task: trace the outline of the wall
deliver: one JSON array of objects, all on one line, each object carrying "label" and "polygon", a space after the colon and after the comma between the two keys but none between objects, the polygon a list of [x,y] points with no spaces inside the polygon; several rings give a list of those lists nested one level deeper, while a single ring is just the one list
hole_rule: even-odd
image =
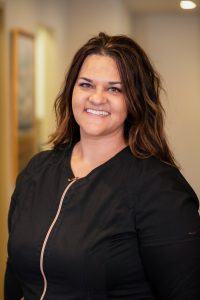
[{"label": "wall", "polygon": [[54,31],[50,29],[45,26],[39,26],[37,32],[35,43],[35,82],[36,90],[35,88],[36,108],[35,113],[36,117],[37,145],[38,151],[44,150],[50,146],[44,144],[50,132],[52,132],[55,126],[54,118],[53,113],[53,105],[55,94],[59,88],[56,88],[54,78],[57,73],[56,52],[57,45],[56,41],[56,37]]},{"label": "wall", "polygon": [[150,56],[160,74],[162,75],[164,86],[167,92],[167,97],[162,96],[162,101],[167,113],[166,128],[172,148],[176,156],[182,167],[182,172],[195,190],[200,198],[200,187],[199,183],[200,173],[200,141],[199,137],[200,125],[200,118],[199,114],[200,110],[200,87],[199,83],[200,73],[200,21],[198,16],[193,15],[159,14],[149,14],[144,15],[134,15],[132,27],[133,29],[133,37],[140,43]]},{"label": "wall", "polygon": [[69,52],[70,60],[75,50],[76,50],[91,37],[97,34],[101,31],[104,31],[109,34],[131,34],[131,17],[130,13],[124,4],[122,0],[100,0],[83,0],[75,0],[77,1],[70,0],[69,3],[69,40]]},{"label": "wall", "polygon": [[[45,129],[44,129],[46,136],[52,131],[54,124],[53,110],[49,108],[54,106],[53,105],[54,100],[60,88],[66,68],[67,60],[67,17],[67,8],[68,2],[64,0],[52,1],[54,0],[28,0],[30,1],[22,0],[6,0],[6,6],[7,36],[12,28],[22,28],[36,35],[37,37],[38,28],[41,27],[45,28],[52,32],[52,36],[54,39],[52,43],[53,48],[53,53],[49,54],[52,50],[50,47],[46,53],[48,57],[46,59],[49,65],[49,69],[52,73],[48,75],[46,90],[46,105],[47,109],[44,117]],[[8,50],[10,47],[9,38],[7,42]],[[52,59],[47,60],[49,56]]]}]

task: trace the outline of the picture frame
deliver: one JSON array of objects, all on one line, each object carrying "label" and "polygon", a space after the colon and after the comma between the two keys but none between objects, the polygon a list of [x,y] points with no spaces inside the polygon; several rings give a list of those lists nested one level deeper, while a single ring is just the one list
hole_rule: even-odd
[{"label": "picture frame", "polygon": [[14,181],[18,173],[25,167],[27,163],[36,151],[36,132],[35,109],[35,90],[34,86],[35,82],[34,77],[35,72],[34,51],[34,35],[21,29],[13,29],[11,32],[11,100],[12,139],[13,148],[13,169]]}]

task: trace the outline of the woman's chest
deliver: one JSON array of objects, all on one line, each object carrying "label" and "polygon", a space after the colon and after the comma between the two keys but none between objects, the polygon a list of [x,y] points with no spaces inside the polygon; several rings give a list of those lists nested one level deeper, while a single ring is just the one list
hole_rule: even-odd
[{"label": "woman's chest", "polygon": [[[50,185],[47,190],[33,185],[27,192],[22,194],[21,205],[15,213],[14,219],[14,226],[10,238],[10,253],[13,259],[15,265],[20,274],[30,273],[41,276],[41,257],[43,262],[43,268],[49,281],[56,283],[59,279],[60,284],[73,286],[79,289],[90,289],[100,291],[130,282],[136,275],[140,274],[141,266],[139,255],[136,232],[134,226],[133,207],[129,206],[133,199],[130,199],[123,186],[112,184],[112,186],[104,180],[98,184],[93,181],[88,183],[79,181],[75,182],[68,188],[68,183],[60,188]],[[24,262],[23,266],[19,261]]]},{"label": "woman's chest", "polygon": [[83,181],[69,182],[60,186],[44,184],[46,188],[38,187],[36,183],[31,185],[19,195],[20,199],[19,204],[13,213],[12,220],[11,236],[16,239],[19,243],[30,242],[30,246],[33,247],[33,244],[37,244],[44,239],[46,233],[50,230],[48,238],[48,246],[53,241],[64,247],[70,242],[71,248],[78,246],[85,249],[99,243],[100,241],[115,235],[130,233],[135,234],[133,208],[129,205],[133,201],[123,187],[115,184],[111,186],[105,181],[99,182],[98,184],[93,181],[88,183]]}]

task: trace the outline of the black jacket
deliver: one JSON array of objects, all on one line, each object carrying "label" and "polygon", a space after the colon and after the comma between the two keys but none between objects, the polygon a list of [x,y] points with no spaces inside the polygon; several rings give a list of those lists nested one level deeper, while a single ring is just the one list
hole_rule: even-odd
[{"label": "black jacket", "polygon": [[83,178],[75,179],[70,166],[70,157],[73,146],[67,145],[63,149],[43,151],[33,157],[27,166],[18,176],[15,190],[12,196],[8,218],[9,234],[7,267],[5,277],[5,300],[18,300],[23,296],[25,300],[39,299],[58,300],[104,300],[108,299],[139,300],[167,299],[174,300],[200,300],[200,218],[198,212],[199,203],[196,194],[180,172],[175,168],[164,163],[153,157],[145,159],[138,159],[131,152],[128,146],[106,162],[96,168]]}]

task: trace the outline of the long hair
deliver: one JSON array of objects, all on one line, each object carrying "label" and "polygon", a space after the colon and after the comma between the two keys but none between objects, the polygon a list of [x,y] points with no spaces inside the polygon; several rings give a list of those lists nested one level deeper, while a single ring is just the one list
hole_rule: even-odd
[{"label": "long hair", "polygon": [[164,129],[164,118],[165,112],[160,100],[160,92],[162,88],[160,77],[152,65],[149,58],[141,47],[132,39],[125,35],[120,35],[110,36],[100,31],[98,35],[92,38],[78,50],[74,57],[67,73],[63,87],[57,97],[54,106],[56,115],[57,127],[54,133],[51,134],[47,144],[53,144],[53,149],[58,148],[62,148],[67,143],[74,144],[80,140],[80,132],[79,127],[73,115],[72,108],[72,97],[73,89],[77,79],[79,72],[84,61],[87,56],[92,54],[105,55],[113,58],[117,65],[122,82],[123,89],[125,94],[126,103],[128,111],[124,126],[124,138],[128,143],[133,154],[137,157],[143,159],[154,156],[160,160],[177,168],[179,167],[169,147]]}]

